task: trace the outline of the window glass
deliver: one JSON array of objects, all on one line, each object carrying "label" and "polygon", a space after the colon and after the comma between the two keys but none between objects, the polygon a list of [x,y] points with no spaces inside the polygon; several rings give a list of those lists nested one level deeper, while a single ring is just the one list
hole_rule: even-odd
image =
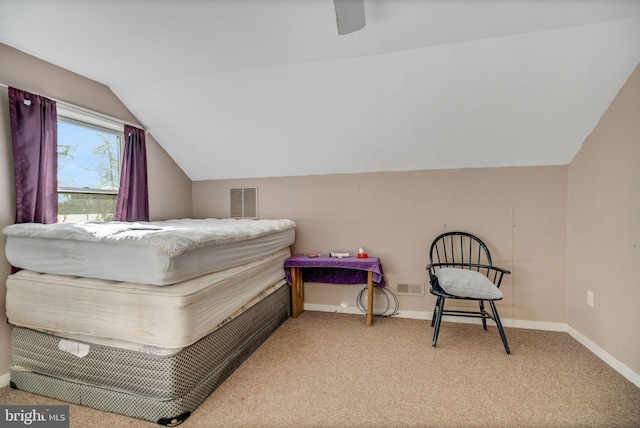
[{"label": "window glass", "polygon": [[58,122],[58,222],[109,221],[114,220],[119,182],[119,173],[122,149],[122,133],[76,120],[59,117]]}]

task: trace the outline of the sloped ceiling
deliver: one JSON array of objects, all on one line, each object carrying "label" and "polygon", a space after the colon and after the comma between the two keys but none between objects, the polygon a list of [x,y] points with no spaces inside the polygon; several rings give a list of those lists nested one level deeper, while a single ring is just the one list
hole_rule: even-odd
[{"label": "sloped ceiling", "polygon": [[91,0],[0,0],[0,42],[109,86],[192,180],[453,168],[568,164],[635,67],[640,63],[640,0],[365,0],[366,28],[348,35],[338,36],[333,0]]}]

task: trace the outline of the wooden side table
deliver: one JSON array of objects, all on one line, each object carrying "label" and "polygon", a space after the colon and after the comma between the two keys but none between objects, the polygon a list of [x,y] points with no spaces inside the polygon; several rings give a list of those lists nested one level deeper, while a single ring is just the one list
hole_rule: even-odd
[{"label": "wooden side table", "polygon": [[341,284],[367,284],[368,291],[367,310],[367,326],[372,326],[373,314],[374,287],[385,288],[385,283],[380,261],[378,257],[359,258],[355,257],[339,258],[334,258],[326,256],[310,257],[303,255],[294,255],[285,261],[284,267],[287,280],[291,284],[292,294],[293,317],[297,318],[304,309],[304,281],[311,282]]}]

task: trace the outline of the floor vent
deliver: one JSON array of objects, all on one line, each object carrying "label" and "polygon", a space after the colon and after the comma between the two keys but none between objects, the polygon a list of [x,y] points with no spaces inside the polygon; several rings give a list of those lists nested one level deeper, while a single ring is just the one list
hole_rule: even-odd
[{"label": "floor vent", "polygon": [[396,283],[396,290],[397,294],[403,295],[416,296],[424,296],[424,283]]},{"label": "floor vent", "polygon": [[258,219],[258,191],[257,187],[250,187],[246,188],[230,188],[230,218],[241,218]]}]

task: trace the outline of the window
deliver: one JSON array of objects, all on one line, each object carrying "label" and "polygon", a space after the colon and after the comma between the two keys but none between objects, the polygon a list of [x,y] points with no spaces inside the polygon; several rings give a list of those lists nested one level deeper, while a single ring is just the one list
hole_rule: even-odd
[{"label": "window", "polygon": [[115,217],[122,151],[123,133],[122,126],[81,113],[69,110],[58,108],[58,222],[71,223],[85,221],[112,221]]}]

